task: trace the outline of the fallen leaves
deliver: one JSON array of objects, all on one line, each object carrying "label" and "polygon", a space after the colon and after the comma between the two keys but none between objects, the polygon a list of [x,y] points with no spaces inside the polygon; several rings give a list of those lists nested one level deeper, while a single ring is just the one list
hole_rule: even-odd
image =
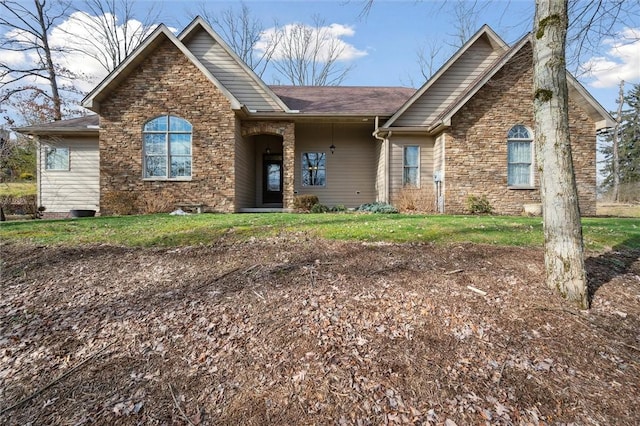
[{"label": "fallen leaves", "polygon": [[[7,424],[43,423],[260,424],[543,424],[558,422],[634,424],[638,415],[623,408],[635,405],[640,397],[640,375],[635,348],[640,346],[638,262],[630,271],[599,290],[590,313],[570,314],[550,291],[540,287],[543,260],[540,251],[492,247],[335,243],[305,239],[259,240],[214,247],[188,247],[166,250],[137,250],[102,246],[69,249],[2,246],[10,254],[4,268],[0,312],[0,410],[29,396],[33,403],[20,405],[0,417]],[[110,342],[109,350],[93,356]]]}]

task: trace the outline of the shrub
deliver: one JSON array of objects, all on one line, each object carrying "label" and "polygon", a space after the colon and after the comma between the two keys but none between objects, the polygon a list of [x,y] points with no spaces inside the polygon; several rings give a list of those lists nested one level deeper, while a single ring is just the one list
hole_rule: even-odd
[{"label": "shrub", "polygon": [[490,214],[493,212],[493,208],[487,198],[486,195],[482,195],[482,197],[478,197],[471,194],[467,199],[467,208],[471,214]]},{"label": "shrub", "polygon": [[310,212],[314,205],[319,204],[319,200],[316,195],[308,194],[299,195],[294,197],[294,201],[293,206],[296,211],[305,212]]},{"label": "shrub", "polygon": [[23,180],[30,181],[34,180],[34,176],[33,173],[28,172],[24,172],[20,174],[20,179]]},{"label": "shrub", "polygon": [[153,194],[149,196],[144,196],[141,203],[141,207],[140,211],[142,214],[163,213],[168,213],[174,210],[175,204],[171,202],[165,198],[161,196]]},{"label": "shrub", "polygon": [[408,187],[402,189],[394,199],[394,204],[400,212],[407,213],[407,212],[434,213],[436,212],[436,205],[435,194],[431,188],[414,188]]},{"label": "shrub", "polygon": [[4,214],[21,215],[30,215],[34,218],[38,216],[37,198],[35,194],[31,194],[27,195],[20,195],[16,196],[12,195],[0,195],[0,204],[3,208]]},{"label": "shrub", "polygon": [[131,215],[139,213],[139,210],[137,206],[139,195],[132,191],[111,191],[106,193],[102,196],[101,203],[101,215]]},{"label": "shrub", "polygon": [[311,209],[311,213],[326,213],[330,211],[329,207],[325,205],[321,204],[318,203],[318,204],[313,205]]},{"label": "shrub", "polygon": [[380,202],[375,202],[373,203],[368,203],[360,205],[356,210],[360,212],[379,213],[398,213],[398,210],[393,206],[389,204]]},{"label": "shrub", "polygon": [[346,212],[347,210],[347,208],[342,204],[334,206],[329,210],[332,212]]}]

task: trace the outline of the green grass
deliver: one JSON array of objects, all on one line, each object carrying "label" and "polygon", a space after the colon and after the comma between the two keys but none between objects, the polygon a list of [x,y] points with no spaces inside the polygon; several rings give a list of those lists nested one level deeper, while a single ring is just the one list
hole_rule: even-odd
[{"label": "green grass", "polygon": [[[242,240],[288,234],[339,240],[364,241],[458,243],[466,242],[488,244],[518,246],[543,246],[542,218],[499,216],[468,216],[377,214],[207,214],[183,216],[162,215],[83,218],[79,219],[4,222],[0,227],[0,240],[48,245],[55,244],[70,245],[90,243],[112,244],[139,247],[165,247],[216,243],[221,240]],[[640,219],[626,218],[584,218],[583,223],[585,247],[590,250],[600,250],[626,247],[640,250]]]},{"label": "green grass", "polygon": [[0,196],[23,197],[23,196],[36,195],[36,186],[35,182],[9,182],[11,183],[2,182],[0,185]]}]

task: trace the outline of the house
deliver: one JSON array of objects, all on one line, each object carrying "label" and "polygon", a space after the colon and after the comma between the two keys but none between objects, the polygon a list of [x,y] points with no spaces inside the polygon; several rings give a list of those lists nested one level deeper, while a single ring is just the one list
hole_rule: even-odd
[{"label": "house", "polygon": [[[118,204],[127,204],[135,211],[158,211],[189,204],[201,206],[205,211],[236,212],[264,209],[290,209],[297,194],[316,194],[323,205],[353,207],[372,201],[394,202],[408,193],[427,200],[435,212],[466,213],[469,196],[486,196],[497,214],[521,214],[525,205],[541,202],[533,149],[532,52],[529,36],[510,47],[485,25],[418,90],[398,87],[317,87],[269,86],[257,76],[201,18],[197,18],[177,36],[162,24],[84,99],[82,105],[96,114],[17,130],[39,137],[38,174],[38,201],[48,216],[67,215],[71,209],[95,209],[106,215],[117,211]],[[613,124],[612,118],[574,78],[569,75],[571,133],[574,164],[582,215],[595,215],[596,183],[596,132]]]}]

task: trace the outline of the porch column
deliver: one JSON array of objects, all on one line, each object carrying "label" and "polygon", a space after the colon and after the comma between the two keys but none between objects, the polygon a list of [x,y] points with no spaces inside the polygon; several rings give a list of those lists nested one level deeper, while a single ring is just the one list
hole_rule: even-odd
[{"label": "porch column", "polygon": [[282,135],[283,139],[282,143],[283,145],[283,208],[293,208],[295,180],[295,124],[291,122],[283,123],[278,129],[285,129]]}]

